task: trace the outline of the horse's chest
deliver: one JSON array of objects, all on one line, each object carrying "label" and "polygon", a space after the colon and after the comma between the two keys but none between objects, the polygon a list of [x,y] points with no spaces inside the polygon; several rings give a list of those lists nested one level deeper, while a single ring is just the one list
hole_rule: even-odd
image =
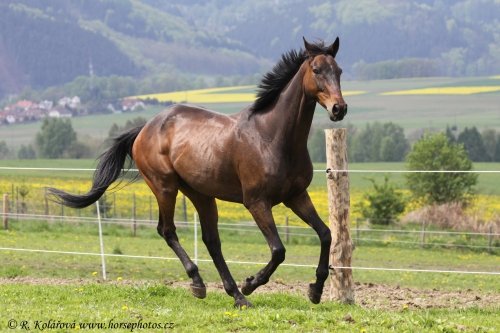
[{"label": "horse's chest", "polygon": [[312,173],[305,169],[300,170],[284,170],[277,174],[268,175],[267,180],[264,186],[265,186],[268,193],[273,195],[275,202],[282,202],[294,195],[301,193],[306,190],[310,183],[312,178]]}]

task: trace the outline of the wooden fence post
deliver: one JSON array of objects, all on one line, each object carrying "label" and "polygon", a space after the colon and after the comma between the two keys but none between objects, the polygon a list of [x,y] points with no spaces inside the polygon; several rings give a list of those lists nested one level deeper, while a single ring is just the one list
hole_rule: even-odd
[{"label": "wooden fence post", "polygon": [[425,218],[422,222],[421,230],[421,234],[420,247],[423,248],[425,247],[426,239],[426,223]]},{"label": "wooden fence post", "polygon": [[327,168],[327,181],[329,204],[329,215],[330,227],[332,235],[332,243],[330,253],[330,264],[331,270],[330,287],[330,300],[337,300],[344,303],[354,303],[354,293],[352,273],[352,269],[348,268],[334,268],[337,267],[351,267],[353,244],[350,236],[349,221],[349,217],[350,201],[347,156],[347,150],[346,129],[325,129]]},{"label": "wooden fence post", "polygon": [[150,194],[149,199],[149,219],[150,223],[153,223],[154,222],[152,216],[152,197]]},{"label": "wooden fence post", "polygon": [[289,244],[290,239],[289,230],[289,218],[287,214],[285,217],[285,240],[286,244]]},{"label": "wooden fence post", "polygon": [[187,208],[186,197],[183,193],[182,198],[182,202],[183,218],[183,222],[187,222]]},{"label": "wooden fence post", "polygon": [[3,226],[5,230],[8,230],[8,223],[9,209],[9,205],[8,194],[4,194],[3,197]]},{"label": "wooden fence post", "polygon": [[489,226],[488,244],[488,251],[489,253],[493,253],[492,247],[493,241],[493,223],[490,223]]},{"label": "wooden fence post", "polygon": [[134,191],[133,195],[132,210],[132,219],[133,217],[132,226],[132,232],[134,238],[136,235],[137,230],[136,213],[136,195]]},{"label": "wooden fence post", "polygon": [[47,216],[49,215],[49,211],[48,196],[47,190],[45,187],[44,200],[44,205],[45,203],[44,207],[45,215]]}]

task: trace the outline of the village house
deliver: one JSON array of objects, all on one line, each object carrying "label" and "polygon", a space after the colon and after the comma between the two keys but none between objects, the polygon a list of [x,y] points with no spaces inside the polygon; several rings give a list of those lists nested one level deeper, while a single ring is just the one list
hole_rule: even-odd
[{"label": "village house", "polygon": [[145,105],[144,102],[138,99],[134,98],[124,98],[122,101],[121,105],[123,113],[124,112],[129,112],[140,111],[145,109]]}]

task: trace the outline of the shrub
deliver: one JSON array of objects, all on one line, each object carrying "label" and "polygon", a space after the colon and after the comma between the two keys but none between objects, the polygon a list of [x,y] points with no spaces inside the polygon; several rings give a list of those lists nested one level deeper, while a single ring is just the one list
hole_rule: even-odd
[{"label": "shrub", "polygon": [[[472,173],[452,173],[430,172],[428,173],[410,173],[406,176],[408,185],[414,197],[418,199],[422,199],[426,204],[441,204],[451,202],[459,202],[463,204],[467,203],[474,193],[473,188],[477,182],[477,175]],[[427,134],[422,139],[415,143],[411,151],[407,156],[408,168],[411,170],[429,170],[468,171],[472,170],[472,163],[462,145],[450,143],[444,132],[437,134]]]},{"label": "shrub", "polygon": [[390,184],[387,176],[386,176],[382,185],[377,184],[373,179],[370,179],[373,185],[373,191],[366,193],[365,198],[368,203],[361,206],[362,216],[370,221],[370,223],[384,225],[389,224],[395,220],[399,214],[403,213],[405,206],[405,202],[402,195]]}]

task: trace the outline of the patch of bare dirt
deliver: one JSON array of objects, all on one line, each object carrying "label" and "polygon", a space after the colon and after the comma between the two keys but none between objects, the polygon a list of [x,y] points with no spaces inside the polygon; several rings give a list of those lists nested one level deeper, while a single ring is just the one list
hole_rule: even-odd
[{"label": "patch of bare dirt", "polygon": [[[485,292],[474,290],[451,291],[435,289],[430,290],[366,283],[355,283],[355,301],[360,307],[393,310],[442,308],[459,309],[473,307],[479,308],[497,306],[500,302],[500,293]],[[104,281],[97,279],[73,279],[51,278],[17,277],[15,278],[0,278],[0,284],[63,285],[77,285],[97,283],[125,285],[143,285],[157,282],[144,280],[136,280]],[[277,280],[260,287],[255,293],[288,293],[299,294],[307,299],[307,283],[288,284]],[[166,281],[164,285],[189,289],[189,282],[183,281]],[[223,283],[206,283],[209,291],[217,290],[223,292]],[[327,285],[321,302],[329,302],[329,289]]]}]

